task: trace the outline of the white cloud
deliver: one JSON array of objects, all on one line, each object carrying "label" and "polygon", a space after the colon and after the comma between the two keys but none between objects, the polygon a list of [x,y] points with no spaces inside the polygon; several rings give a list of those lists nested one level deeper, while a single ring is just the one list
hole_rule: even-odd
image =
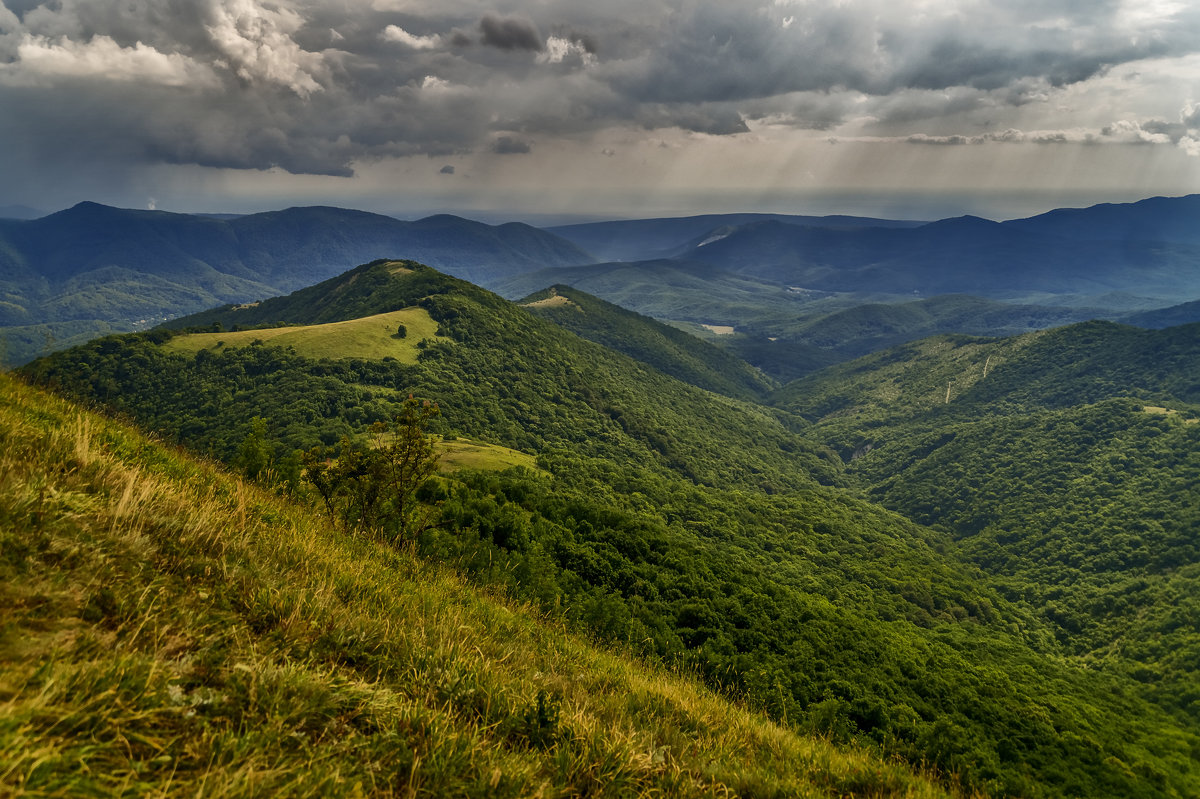
[{"label": "white cloud", "polygon": [[1200,157],[1200,139],[1194,138],[1190,136],[1184,136],[1178,143],[1178,147],[1184,151],[1188,155],[1194,157]]},{"label": "white cloud", "polygon": [[1139,121],[1132,120],[1119,120],[1101,129],[1101,135],[1115,142],[1126,143],[1168,144],[1172,141],[1170,137],[1164,133],[1146,130]]},{"label": "white cloud", "polygon": [[228,60],[229,65],[238,76],[249,83],[266,82],[286,87],[301,97],[307,97],[323,88],[317,78],[326,72],[322,56],[302,49],[291,36],[305,22],[300,15],[288,8],[280,7],[269,8],[252,0],[216,0],[210,9],[212,22],[205,27],[213,43]]},{"label": "white cloud", "polygon": [[596,57],[586,49],[581,42],[556,36],[549,36],[545,43],[545,49],[536,58],[537,63],[561,63],[570,56],[577,56],[585,66],[596,63]]},{"label": "white cloud", "polygon": [[382,38],[386,41],[400,43],[416,50],[423,50],[434,49],[440,46],[442,42],[441,36],[435,34],[424,36],[415,35],[396,25],[388,25],[381,34]]},{"label": "white cloud", "polygon": [[0,72],[12,82],[19,81],[29,82],[57,78],[89,78],[105,81],[132,82],[175,86],[216,85],[216,77],[210,69],[179,53],[164,53],[138,42],[130,47],[122,47],[109,36],[97,35],[87,42],[78,42],[63,38],[56,40],[25,34],[17,48],[17,56],[14,62],[0,66]]},{"label": "white cloud", "polygon": [[1200,104],[1196,104],[1189,102],[1185,104],[1180,113],[1180,121],[1190,129],[1200,128]]}]

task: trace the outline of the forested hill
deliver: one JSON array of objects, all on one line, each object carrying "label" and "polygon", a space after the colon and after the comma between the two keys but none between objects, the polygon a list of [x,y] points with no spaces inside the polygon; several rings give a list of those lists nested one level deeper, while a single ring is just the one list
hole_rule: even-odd
[{"label": "forested hill", "polygon": [[521,306],[587,339],[628,355],[686,383],[727,395],[747,399],[760,399],[775,386],[769,378],[729,352],[678,329],[604,301],[568,286],[556,285],[518,301]]},{"label": "forested hill", "polygon": [[1094,668],[1132,675],[1157,702],[1200,723],[1200,564],[1200,491],[1200,324],[1149,332],[1110,323],[1088,323],[1005,340],[942,337],[873,355],[791,384],[776,395],[777,401],[817,422],[813,431],[851,460],[848,472],[873,498],[917,521],[944,529],[956,538],[958,552],[997,578],[1008,598],[1025,603],[1053,624],[1063,645]]},{"label": "forested hill", "polygon": [[851,422],[866,425],[950,416],[961,418],[1073,406],[1123,396],[1153,400],[1200,403],[1200,323],[1152,331],[1097,320],[1005,339],[938,335],[840,364],[788,384],[772,395],[772,403],[795,412],[812,421],[827,420],[831,428],[847,428]]},{"label": "forested hill", "polygon": [[[243,402],[249,416],[254,404],[288,430],[284,440],[293,447],[308,447],[323,439],[335,440],[344,429],[323,419],[373,421],[387,417],[388,399],[403,385],[417,386],[423,395],[442,399],[446,430],[480,435],[515,448],[540,454],[556,448],[683,475],[696,482],[713,485],[771,488],[838,482],[841,476],[836,456],[789,431],[773,411],[720,399],[672,379],[627,357],[585,340],[485,290],[414,262],[378,261],[311,287],[248,307],[229,307],[174,320],[171,327],[324,324],[413,308],[420,308],[436,322],[438,338],[414,343],[413,362],[338,360],[296,370],[287,352],[219,347],[205,351],[187,370],[165,369],[161,380],[200,381],[201,385],[165,384],[150,392],[106,389],[110,401],[122,407],[144,406],[149,413],[167,392],[192,407],[204,404],[205,373],[225,368],[225,360],[259,359],[270,363],[249,369]],[[49,369],[64,382],[81,373],[64,364],[107,349],[134,346],[133,340],[109,340],[32,365],[37,374]],[[199,408],[187,413],[167,402],[155,423],[176,431],[206,421]],[[240,438],[239,431],[217,428],[204,445],[229,454]],[[272,388],[273,381],[291,382],[302,372],[313,384],[313,394]],[[340,381],[338,392],[321,391],[315,384],[327,376]],[[303,418],[288,429],[282,419]]]},{"label": "forested hill", "polygon": [[693,670],[711,684],[786,723],[936,768],[943,779],[1004,796],[1195,797],[1200,739],[1194,724],[1151,700],[1134,673],[1085,667],[1053,619],[996,589],[988,575],[956,553],[951,534],[914,523],[840,487],[849,477],[840,458],[809,435],[806,423],[786,412],[700,390],[574,334],[492,294],[413,262],[375,262],[315,287],[251,307],[226,309],[189,320],[203,327],[108,338],[32,363],[23,373],[57,389],[119,411],[169,439],[228,461],[302,496],[296,449],[348,439],[346,447],[365,446],[372,423],[390,418],[410,395],[437,402],[442,414],[430,427],[448,447],[463,439],[511,447],[536,457],[537,470],[461,471],[428,480],[418,493],[435,522],[405,545],[616,646]]}]

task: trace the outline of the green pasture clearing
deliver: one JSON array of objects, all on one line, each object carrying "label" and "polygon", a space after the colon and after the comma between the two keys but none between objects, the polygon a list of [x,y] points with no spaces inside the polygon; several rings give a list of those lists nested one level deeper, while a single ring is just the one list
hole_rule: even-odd
[{"label": "green pasture clearing", "polygon": [[1148,414],[1161,415],[1169,417],[1175,417],[1180,418],[1185,424],[1196,424],[1200,419],[1186,417],[1181,415],[1177,409],[1169,409],[1165,407],[1157,406],[1147,405],[1142,407],[1142,411]]},{"label": "green pasture clearing", "polygon": [[[348,358],[381,359],[389,356],[406,363],[416,363],[419,341],[435,338],[438,325],[424,308],[413,307],[352,320],[315,325],[279,327],[227,332],[187,334],[174,337],[163,346],[170,351],[187,354],[195,354],[202,350],[219,351],[224,348],[238,348],[253,345],[257,340],[266,346],[294,347],[298,354],[314,358]],[[395,337],[399,324],[407,328],[404,338]]]},{"label": "green pasture clearing", "polygon": [[573,307],[579,310],[579,306],[567,297],[555,293],[545,298],[523,304],[523,307],[531,308],[548,307],[558,307],[562,306]]},{"label": "green pasture clearing", "polygon": [[439,468],[444,471],[452,471],[464,468],[492,470],[499,471],[518,466],[534,470],[538,469],[535,456],[506,447],[463,439],[437,441],[436,447],[439,457]]}]

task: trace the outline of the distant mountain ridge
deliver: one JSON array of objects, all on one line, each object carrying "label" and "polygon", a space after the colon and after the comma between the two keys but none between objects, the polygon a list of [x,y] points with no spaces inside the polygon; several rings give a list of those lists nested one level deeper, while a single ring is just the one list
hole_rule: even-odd
[{"label": "distant mountain ridge", "polygon": [[1029,292],[1082,294],[1134,289],[1164,297],[1200,292],[1200,244],[1133,240],[1114,246],[1112,241],[1070,239],[1040,231],[1012,227],[974,217],[956,217],[909,229],[839,230],[796,226],[770,220],[737,228],[717,240],[697,244],[679,255],[742,275],[812,289],[843,292],[869,290],[925,295],[968,293],[999,298]]},{"label": "distant mountain ridge", "polygon": [[1200,244],[1200,193],[1181,197],[1155,197],[1128,204],[1100,204],[1086,208],[1056,209],[1034,217],[1012,220],[1002,223],[1007,227],[1033,232],[1042,232],[1068,238],[1105,241],[1158,241]]},{"label": "distant mountain ridge", "polygon": [[6,261],[51,279],[75,276],[90,269],[115,265],[161,275],[186,274],[199,262],[232,276],[258,280],[291,291],[339,273],[363,260],[363,252],[380,258],[384,249],[401,249],[472,281],[488,282],[504,275],[550,266],[563,266],[594,261],[588,253],[537,228],[518,223],[494,226],[444,214],[410,222],[368,212],[323,206],[301,207],[228,218],[115,208],[85,201],[71,208],[36,220],[2,223],[0,235],[15,252],[6,254]]},{"label": "distant mountain ridge", "polygon": [[[1060,209],[1026,219],[996,222],[969,216],[926,222],[841,216],[822,217],[748,213],[590,223],[541,229],[518,223],[489,225],[443,214],[411,222],[361,211],[324,207],[294,208],[244,216],[128,210],[87,203],[34,220],[0,219],[0,326],[5,362],[16,363],[110,330],[133,330],[224,303],[241,303],[315,284],[352,266],[379,258],[415,259],[514,299],[562,283],[661,321],[730,326],[757,338],[749,344],[730,337],[722,341],[779,379],[790,379],[820,365],[866,350],[843,347],[836,354],[794,337],[798,325],[867,303],[892,305],[957,293],[1026,307],[1013,313],[993,313],[967,321],[998,320],[999,326],[962,325],[963,314],[875,308],[860,318],[869,325],[874,313],[885,327],[906,316],[896,331],[859,337],[864,346],[885,346],[933,332],[1009,335],[1044,321],[1048,325],[1096,317],[1118,319],[1200,297],[1200,194],[1078,209]],[[1187,308],[1143,322],[1152,326],[1189,320]]]},{"label": "distant mountain ridge", "polygon": [[886,228],[916,227],[925,223],[920,221],[894,220],[840,215],[822,216],[808,216],[756,213],[702,215],[683,217],[609,221],[556,226],[546,229],[584,248],[601,260],[622,261],[641,261],[669,257],[685,247],[713,236],[715,231],[726,230],[765,221],[773,221],[799,226],[839,229]]},{"label": "distant mountain ridge", "polygon": [[[515,223],[493,226],[443,214],[409,223],[377,214],[329,207],[296,208],[229,218],[114,208],[86,201],[61,212],[29,221],[0,220],[0,325],[8,326],[9,361],[22,362],[47,344],[38,338],[56,339],[67,323],[89,325],[97,332],[111,327],[130,329],[225,303],[250,301],[311,285],[360,263],[382,257],[405,256],[418,258],[448,272],[485,285],[512,274],[593,261],[592,257],[566,241],[531,226]],[[27,333],[38,325],[43,336]]]}]

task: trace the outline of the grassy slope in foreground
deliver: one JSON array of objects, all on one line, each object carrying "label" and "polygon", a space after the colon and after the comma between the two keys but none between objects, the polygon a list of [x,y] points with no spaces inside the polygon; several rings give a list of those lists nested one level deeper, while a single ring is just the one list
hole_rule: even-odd
[{"label": "grassy slope in foreground", "polygon": [[663,796],[943,796],[944,790],[897,764],[793,734],[714,696],[694,683],[590,646],[514,606],[477,593],[451,573],[369,540],[339,536],[307,512],[91,414],[0,375],[0,793],[15,795],[254,795]]}]

